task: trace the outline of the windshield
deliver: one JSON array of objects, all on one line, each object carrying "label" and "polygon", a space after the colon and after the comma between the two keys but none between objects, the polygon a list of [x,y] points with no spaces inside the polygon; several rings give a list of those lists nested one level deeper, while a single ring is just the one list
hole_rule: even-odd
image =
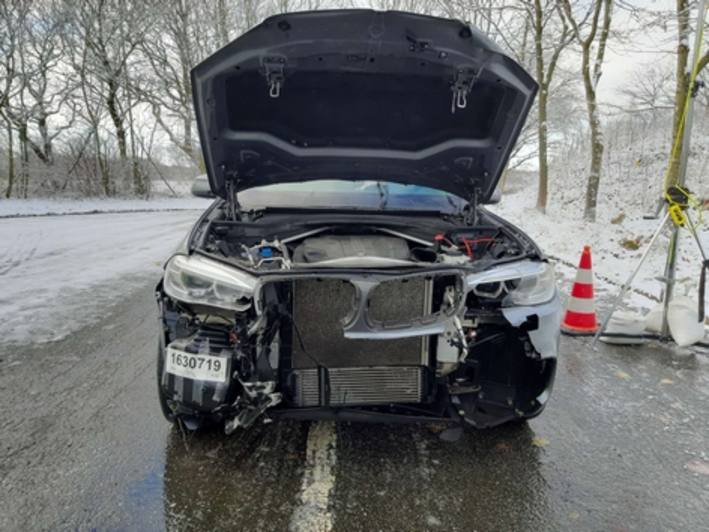
[{"label": "windshield", "polygon": [[426,210],[453,213],[459,212],[465,204],[462,199],[449,193],[423,186],[377,181],[316,180],[301,183],[275,184],[246,190],[239,194],[239,201],[244,209],[248,210],[269,207],[354,209],[371,210]]}]

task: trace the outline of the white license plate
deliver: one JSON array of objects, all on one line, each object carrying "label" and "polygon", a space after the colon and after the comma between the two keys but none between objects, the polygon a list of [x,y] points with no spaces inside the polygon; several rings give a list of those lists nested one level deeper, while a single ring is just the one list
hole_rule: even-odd
[{"label": "white license plate", "polygon": [[227,370],[228,362],[227,357],[187,353],[187,352],[168,347],[167,350],[165,364],[165,370],[174,375],[191,379],[224,383],[227,379]]}]

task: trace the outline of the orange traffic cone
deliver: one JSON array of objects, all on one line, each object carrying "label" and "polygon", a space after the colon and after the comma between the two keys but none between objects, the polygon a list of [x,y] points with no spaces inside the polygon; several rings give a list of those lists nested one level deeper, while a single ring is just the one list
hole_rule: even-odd
[{"label": "orange traffic cone", "polygon": [[572,334],[595,333],[598,329],[595,310],[591,253],[590,246],[584,246],[577,271],[576,277],[568,303],[566,313],[561,326],[562,332]]}]

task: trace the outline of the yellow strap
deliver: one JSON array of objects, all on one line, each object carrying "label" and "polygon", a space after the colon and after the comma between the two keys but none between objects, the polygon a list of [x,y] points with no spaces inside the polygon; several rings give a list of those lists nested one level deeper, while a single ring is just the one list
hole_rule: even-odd
[{"label": "yellow strap", "polygon": [[681,207],[676,204],[672,204],[668,208],[669,213],[672,220],[676,225],[680,227],[684,227],[686,223],[686,217]]},{"label": "yellow strap", "polygon": [[[697,225],[700,225],[702,221],[702,203],[698,198],[687,189],[678,185],[673,185],[665,191],[664,196],[668,204],[668,210],[673,221],[677,226],[684,227],[686,223],[686,216],[683,211],[688,208],[694,209],[697,213]],[[681,196],[669,193],[670,189],[680,192]]]},{"label": "yellow strap", "polygon": [[[684,136],[684,130],[689,107],[699,70],[699,65],[702,55],[699,53],[696,54],[697,60],[693,65],[690,77],[688,90],[683,107],[678,130],[678,134],[672,149],[671,156],[663,181],[663,187],[665,191],[672,185],[677,185],[676,178],[675,183],[669,184],[669,178],[670,172],[673,162],[677,160],[681,152],[682,143]],[[703,42],[704,28],[703,20],[697,30],[699,34],[697,41],[699,44],[701,53],[701,43]]]},{"label": "yellow strap", "polygon": [[[702,224],[702,204],[697,198],[686,189],[679,186],[677,176],[674,183],[669,183],[670,170],[673,164],[680,157],[684,135],[684,129],[692,95],[699,72],[699,64],[702,56],[701,53],[696,54],[697,59],[693,65],[690,76],[688,91],[683,106],[678,129],[678,134],[676,138],[671,153],[671,157],[663,180],[664,197],[668,203],[668,211],[673,221],[678,226],[683,228],[686,224],[686,216],[683,210],[690,207],[696,210],[698,218],[697,225]],[[674,187],[684,194],[684,201],[679,201],[668,194],[669,187]],[[697,41],[700,47],[699,52],[701,52],[701,43],[703,43],[704,25],[702,22],[697,29],[699,33]]]}]

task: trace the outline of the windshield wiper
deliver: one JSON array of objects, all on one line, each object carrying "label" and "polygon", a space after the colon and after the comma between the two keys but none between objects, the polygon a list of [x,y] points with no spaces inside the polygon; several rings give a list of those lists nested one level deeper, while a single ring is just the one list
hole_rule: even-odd
[{"label": "windshield wiper", "polygon": [[462,207],[460,203],[456,203],[452,196],[450,194],[446,194],[446,199],[449,204],[454,208],[454,215],[461,215],[462,213]]},{"label": "windshield wiper", "polygon": [[377,180],[376,185],[379,192],[380,199],[379,208],[380,210],[384,210],[388,204],[389,198],[389,193],[388,186],[382,184],[382,183]]}]

